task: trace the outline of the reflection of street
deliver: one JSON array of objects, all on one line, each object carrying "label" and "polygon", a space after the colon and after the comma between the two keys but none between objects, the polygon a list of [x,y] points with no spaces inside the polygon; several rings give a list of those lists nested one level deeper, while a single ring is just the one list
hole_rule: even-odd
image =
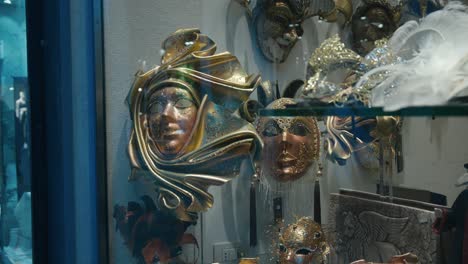
[{"label": "reflection of street", "polygon": [[10,263],[27,264],[32,263],[31,208],[29,184],[23,184],[30,181],[25,179],[24,174],[29,175],[30,171],[29,149],[24,147],[29,141],[29,124],[27,112],[27,102],[24,92],[17,101],[14,110],[9,108],[7,104],[3,101],[1,102],[0,121],[1,119],[0,148],[0,229],[0,240],[2,248],[0,263]]},{"label": "reflection of street", "polygon": [[31,212],[31,192],[25,192],[22,196],[15,208],[14,213],[15,218],[17,223],[17,227],[10,229],[9,240],[9,245],[3,249],[8,259],[13,263],[18,264],[27,264],[32,263],[32,251]]}]

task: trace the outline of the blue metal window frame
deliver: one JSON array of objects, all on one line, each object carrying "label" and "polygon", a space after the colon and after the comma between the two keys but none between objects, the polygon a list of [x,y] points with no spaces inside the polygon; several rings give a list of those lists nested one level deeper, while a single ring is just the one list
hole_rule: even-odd
[{"label": "blue metal window frame", "polygon": [[31,92],[32,178],[33,255],[34,263],[60,264],[87,263],[107,263],[107,206],[105,152],[105,131],[103,66],[102,13],[102,1],[84,0],[69,1],[55,0],[26,0],[28,55],[28,72]]}]

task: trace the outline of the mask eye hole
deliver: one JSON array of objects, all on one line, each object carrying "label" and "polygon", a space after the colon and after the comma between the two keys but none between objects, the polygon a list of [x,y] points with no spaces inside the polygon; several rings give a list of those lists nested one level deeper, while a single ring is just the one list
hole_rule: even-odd
[{"label": "mask eye hole", "polygon": [[196,104],[191,100],[186,98],[181,98],[177,100],[175,104],[175,107],[179,109],[186,109],[191,107]]},{"label": "mask eye hole", "polygon": [[289,132],[295,135],[300,136],[306,136],[311,134],[311,132],[309,129],[303,122],[299,121],[297,122],[296,122],[290,127]]},{"label": "mask eye hole", "polygon": [[287,251],[286,247],[282,244],[279,244],[279,248],[280,252],[282,252],[283,253]]},{"label": "mask eye hole", "polygon": [[265,129],[262,132],[263,136],[268,137],[274,137],[280,134],[281,134],[281,129],[275,121],[271,120],[265,125]]},{"label": "mask eye hole", "polygon": [[167,102],[166,102],[163,100],[158,100],[151,103],[148,110],[149,114],[159,114],[163,112],[165,107],[166,107]]},{"label": "mask eye hole", "polygon": [[327,250],[327,246],[326,245],[322,245],[321,250],[323,251],[321,252],[326,252]]},{"label": "mask eye hole", "polygon": [[312,250],[308,248],[300,248],[302,249],[298,249],[296,252],[296,255],[308,255],[312,253]]},{"label": "mask eye hole", "polygon": [[304,33],[304,31],[301,25],[300,25],[296,27],[296,32],[299,37],[303,37],[302,36]]}]

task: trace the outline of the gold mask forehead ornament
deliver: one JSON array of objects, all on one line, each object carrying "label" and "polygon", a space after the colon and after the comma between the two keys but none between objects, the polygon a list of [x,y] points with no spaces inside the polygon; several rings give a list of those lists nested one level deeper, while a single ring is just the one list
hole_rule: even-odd
[{"label": "gold mask forehead ornament", "polygon": [[353,51],[345,47],[344,43],[342,43],[338,35],[334,35],[334,36],[324,41],[312,54],[307,67],[307,83],[303,88],[301,94],[301,98],[313,98],[325,103],[339,103],[348,99],[345,87],[346,84],[337,84],[328,80],[327,77],[331,72],[338,70],[347,69],[353,71],[357,69],[361,63],[362,57]]},{"label": "gold mask forehead ornament", "polygon": [[309,217],[302,217],[295,223],[289,225],[280,232],[279,243],[279,249],[280,263],[299,263],[303,264],[322,263],[330,252],[330,248],[325,235],[320,225],[314,221]]},{"label": "gold mask forehead ornament", "polygon": [[[264,147],[262,155],[262,169],[263,175],[270,177],[277,181],[282,182],[294,181],[304,176],[308,168],[318,162],[320,151],[320,132],[315,117],[260,117],[257,121],[257,130],[264,142]],[[293,105],[297,103],[291,98],[280,98],[267,106],[267,109],[285,109],[287,105]]]},{"label": "gold mask forehead ornament", "polygon": [[162,209],[172,210],[179,219],[192,222],[196,221],[198,212],[205,211],[213,205],[213,196],[207,192],[208,186],[225,184],[238,174],[241,164],[244,160],[258,157],[262,144],[253,126],[235,112],[248,98],[260,82],[260,77],[246,74],[236,57],[227,52],[215,54],[216,45],[208,36],[201,34],[198,29],[183,29],[175,32],[164,41],[163,46],[165,53],[162,58],[162,65],[146,72],[137,72],[128,99],[133,126],[128,149],[132,165],[136,169],[147,171],[156,184],[158,195],[158,206]]}]

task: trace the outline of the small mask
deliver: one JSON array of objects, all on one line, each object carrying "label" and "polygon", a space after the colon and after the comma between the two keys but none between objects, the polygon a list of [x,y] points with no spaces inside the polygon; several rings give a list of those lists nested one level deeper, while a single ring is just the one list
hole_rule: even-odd
[{"label": "small mask", "polygon": [[280,237],[279,251],[280,263],[298,263],[303,264],[322,263],[330,251],[330,249],[320,225],[308,217],[302,217],[295,223],[288,226],[281,232]]},{"label": "small mask", "polygon": [[281,63],[285,61],[294,46],[302,36],[304,32],[302,25],[303,21],[310,17],[318,15],[326,19],[329,16],[335,11],[334,1],[328,0],[258,0],[253,12],[253,27],[257,43],[264,57],[268,60],[275,63]]},{"label": "small mask", "polygon": [[[273,117],[261,117],[257,125],[257,130],[264,143],[264,148],[262,154],[263,159],[262,169],[267,175],[280,182],[294,181],[302,177],[310,166],[312,166],[319,156],[320,140],[320,133],[318,128],[316,119],[312,117],[283,117],[279,118]],[[294,100],[287,98],[281,98],[271,103],[266,109],[284,109],[287,104],[295,104]]]},{"label": "small mask", "polygon": [[400,19],[401,5],[393,5],[388,2],[390,1],[382,0],[364,0],[362,6],[358,7],[352,19],[352,24],[353,50],[363,56],[365,55],[375,48],[375,41],[386,38],[389,38],[397,28]]}]

